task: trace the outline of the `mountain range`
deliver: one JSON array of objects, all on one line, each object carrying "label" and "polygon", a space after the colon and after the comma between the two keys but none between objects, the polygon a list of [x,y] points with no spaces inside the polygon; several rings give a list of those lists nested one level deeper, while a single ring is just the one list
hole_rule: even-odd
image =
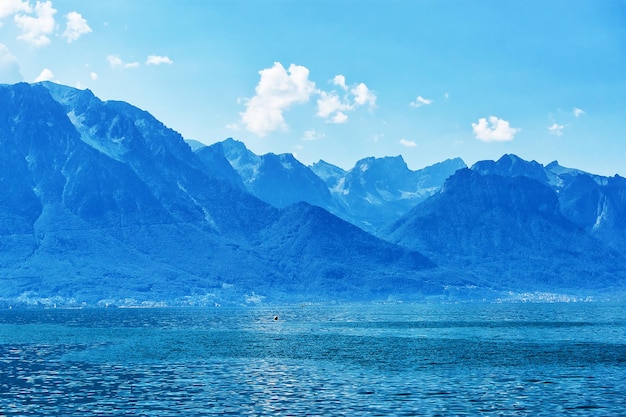
[{"label": "mountain range", "polygon": [[[230,138],[209,146],[204,146],[192,143],[198,156],[210,167],[217,167],[228,180],[262,200],[280,209],[301,201],[321,207],[341,218],[367,231],[372,232],[409,211],[414,206],[432,195],[442,186],[444,181],[457,170],[466,166],[460,158],[452,159],[415,171],[409,169],[401,156],[379,158],[369,157],[356,162],[355,167],[347,171],[321,160],[309,167],[301,163],[290,154],[273,154],[257,155],[248,150],[243,143]],[[225,158],[231,167],[223,167]]]},{"label": "mountain range", "polygon": [[560,166],[556,161],[546,166],[507,154],[497,161],[480,161],[469,168],[458,158],[415,171],[409,169],[401,156],[363,159],[348,171],[323,161],[307,167],[289,154],[256,155],[233,138],[207,146],[186,140],[149,114],[125,102],[100,100],[89,91],[48,83],[0,85],[0,305],[201,305],[321,301],[485,299],[622,297],[626,286],[626,180],[618,176],[603,177]]},{"label": "mountain range", "polygon": [[228,162],[209,164],[190,149],[181,136],[145,112],[124,102],[98,100],[92,93],[50,83],[30,84],[0,85],[0,159],[2,166],[0,201],[0,297],[5,304],[98,304],[111,305],[148,303],[187,304],[236,303],[259,301],[334,300],[384,298],[406,290],[408,294],[418,294],[425,285],[414,274],[434,267],[433,262],[412,251],[379,239],[321,209],[302,203],[286,209],[278,209],[246,192],[233,178]]}]

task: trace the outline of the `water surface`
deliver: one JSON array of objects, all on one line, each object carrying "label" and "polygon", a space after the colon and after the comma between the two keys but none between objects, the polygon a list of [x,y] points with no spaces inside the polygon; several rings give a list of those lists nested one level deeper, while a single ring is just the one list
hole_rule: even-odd
[{"label": "water surface", "polygon": [[564,303],[560,304],[350,305],[196,309],[7,310],[0,312],[0,415],[142,415],[146,416],[257,415],[549,415],[620,415],[626,410],[626,306],[601,303]]}]

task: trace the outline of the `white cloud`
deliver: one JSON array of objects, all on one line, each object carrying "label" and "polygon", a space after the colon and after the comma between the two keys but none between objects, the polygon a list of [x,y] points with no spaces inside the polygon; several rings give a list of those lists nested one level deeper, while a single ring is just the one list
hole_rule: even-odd
[{"label": "white cloud", "polygon": [[513,140],[516,134],[522,130],[520,129],[511,127],[508,121],[499,118],[491,115],[488,122],[486,118],[480,118],[478,123],[472,123],[472,127],[477,139],[486,142],[497,142]]},{"label": "white cloud", "polygon": [[107,60],[109,64],[112,68],[136,68],[140,66],[139,62],[136,62],[126,63],[117,55],[107,55]]},{"label": "white cloud", "polygon": [[354,100],[357,105],[361,106],[367,104],[372,108],[375,107],[377,98],[375,94],[362,82],[355,87],[351,89],[351,93],[355,95]]},{"label": "white cloud", "polygon": [[98,74],[94,72],[91,72],[90,75],[91,80],[96,81],[98,78]]},{"label": "white cloud", "polygon": [[49,81],[53,79],[54,79],[54,75],[52,71],[48,68],[44,68],[40,74],[35,78],[34,82]]},{"label": "white cloud", "polygon": [[119,67],[123,65],[123,62],[119,56],[115,55],[109,55],[108,57],[107,55],[107,60],[110,66],[113,68]]},{"label": "white cloud", "polygon": [[425,105],[429,105],[432,104],[433,100],[424,98],[422,96],[418,96],[414,102],[409,103],[411,107],[419,108]]},{"label": "white cloud", "polygon": [[275,130],[288,128],[282,113],[288,110],[295,104],[306,103],[315,91],[315,83],[309,80],[309,70],[305,67],[291,64],[287,71],[278,61],[270,68],[259,71],[260,80],[255,89],[256,95],[246,101],[246,111],[241,114],[241,119],[247,130],[252,132],[262,137]]},{"label": "white cloud", "polygon": [[377,96],[363,83],[348,85],[344,75],[336,75],[330,82],[341,89],[340,94],[335,90],[325,91],[316,88],[315,82],[309,80],[309,70],[305,67],[292,64],[287,71],[278,61],[271,67],[258,72],[262,76],[255,90],[257,95],[245,101],[246,110],[241,114],[241,121],[247,130],[260,136],[264,136],[273,131],[288,128],[284,118],[284,113],[294,105],[306,103],[314,96],[318,96],[316,115],[325,119],[329,123],[345,123],[348,119],[348,113],[361,106],[376,107]]},{"label": "white cloud", "polygon": [[346,110],[350,110],[351,108],[350,104],[343,102],[339,96],[335,92],[331,92],[319,91],[320,97],[317,101],[318,108],[317,115],[324,118],[329,118],[333,113],[340,112]]},{"label": "white cloud", "polygon": [[325,134],[319,133],[317,132],[313,129],[304,132],[304,134],[302,138],[303,141],[312,141],[319,140],[325,137]]},{"label": "white cloud", "polygon": [[74,11],[72,11],[65,16],[67,20],[66,27],[62,37],[66,39],[67,43],[71,43],[79,39],[83,35],[92,32],[92,29],[88,26],[87,21],[83,18],[81,14]]},{"label": "white cloud", "polygon": [[369,108],[375,108],[377,97],[364,83],[360,83],[351,87],[347,86],[344,75],[336,75],[333,80],[333,84],[339,87],[346,92],[341,98],[334,90],[329,92],[318,90],[319,97],[317,101],[318,110],[316,115],[325,119],[329,123],[345,123],[348,119],[346,112],[355,110],[357,107],[369,104]]},{"label": "white cloud", "polygon": [[578,118],[579,117],[585,114],[586,112],[580,108],[574,107],[573,111],[573,115]]},{"label": "white cloud", "polygon": [[146,65],[158,65],[156,66],[163,64],[173,64],[173,62],[169,57],[165,56],[149,55],[146,61]]},{"label": "white cloud", "polygon": [[239,125],[236,123],[230,123],[225,126],[225,127],[230,130],[239,130]]},{"label": "white cloud", "polygon": [[340,111],[341,112],[337,112],[334,116],[329,119],[328,120],[329,123],[339,124],[344,123],[348,120],[348,116],[344,113]]},{"label": "white cloud", "polygon": [[418,145],[413,141],[407,140],[403,138],[399,140],[399,142],[400,144],[406,147],[415,147]]},{"label": "white cloud", "polygon": [[50,42],[48,35],[54,31],[55,27],[55,23],[54,14],[58,11],[52,7],[52,1],[41,2],[37,1],[34,11],[37,17],[34,17],[22,14],[16,14],[13,19],[22,32],[17,38],[27,42],[36,47],[47,46]]},{"label": "white cloud", "polygon": [[345,76],[341,75],[336,75],[333,80],[333,84],[342,88],[342,89],[347,91],[348,89],[348,87],[345,82]]},{"label": "white cloud", "polygon": [[2,0],[0,3],[0,19],[13,15],[20,12],[31,13],[32,9],[30,6],[28,1],[16,0]]},{"label": "white cloud", "polygon": [[560,125],[556,123],[552,123],[554,124],[546,128],[550,131],[550,133],[556,136],[560,136],[562,135],[562,131],[565,127],[564,125]]},{"label": "white cloud", "polygon": [[447,101],[449,98],[449,93],[447,92],[444,93],[444,97]]},{"label": "white cloud", "polygon": [[16,83],[22,81],[22,76],[20,72],[18,61],[17,59],[4,44],[0,43],[0,83]]}]

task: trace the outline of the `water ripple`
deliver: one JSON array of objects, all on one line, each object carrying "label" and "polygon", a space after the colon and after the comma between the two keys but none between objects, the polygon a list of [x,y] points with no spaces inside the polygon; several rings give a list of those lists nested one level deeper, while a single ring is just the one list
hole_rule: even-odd
[{"label": "water ripple", "polygon": [[[523,312],[530,319],[520,326],[516,320],[493,326],[493,318],[472,321],[467,327],[458,315],[431,316],[424,326],[415,325],[426,313],[376,306],[354,312],[342,310],[319,312],[314,321],[298,311],[281,311],[281,321],[274,324],[272,310],[245,310],[226,314],[200,310],[164,310],[104,313],[108,322],[96,312],[47,312],[19,314],[0,315],[0,416],[97,415],[188,416],[224,415],[501,415],[507,416],[564,415],[619,415],[626,407],[626,342],[623,322],[614,319],[624,312],[586,315],[575,309],[576,320],[569,326],[559,305],[555,318],[542,306],[542,317],[557,319],[548,324],[536,320],[528,310]],[[432,332],[416,334],[427,327]],[[510,316],[519,317],[519,311],[512,311]],[[593,327],[595,335],[584,332]]]}]

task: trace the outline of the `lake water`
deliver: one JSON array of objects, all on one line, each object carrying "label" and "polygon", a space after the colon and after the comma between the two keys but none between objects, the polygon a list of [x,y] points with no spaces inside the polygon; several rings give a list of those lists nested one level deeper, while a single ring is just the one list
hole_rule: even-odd
[{"label": "lake water", "polygon": [[352,305],[185,309],[7,310],[0,312],[0,416],[102,416],[311,415],[443,415],[626,415],[626,306],[603,303],[560,303],[556,304]]}]

